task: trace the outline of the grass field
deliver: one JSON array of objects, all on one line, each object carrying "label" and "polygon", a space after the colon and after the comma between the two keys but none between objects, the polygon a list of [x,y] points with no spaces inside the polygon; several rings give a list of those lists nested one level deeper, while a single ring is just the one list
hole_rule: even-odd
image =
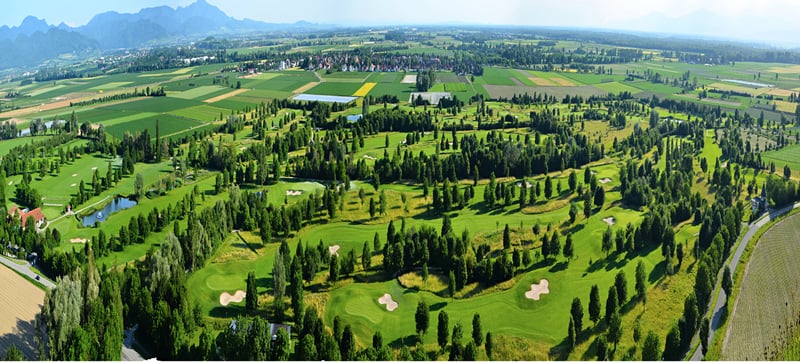
[{"label": "grass field", "polygon": [[202,106],[197,106],[170,112],[170,114],[181,117],[189,118],[204,122],[211,122],[220,119],[220,115],[230,115],[230,110],[216,107],[209,105],[200,105]]},{"label": "grass field", "polygon": [[312,88],[305,93],[312,94],[328,95],[341,96],[350,96],[355,94],[361,87],[360,83],[329,82],[328,82],[323,82]]},{"label": "grass field", "polygon": [[224,87],[218,86],[201,86],[188,90],[179,92],[170,96],[173,97],[190,100],[188,99],[200,100],[208,98],[220,94],[230,91],[229,89]]},{"label": "grass field", "polygon": [[167,96],[168,97],[155,97],[147,98],[131,102],[117,104],[101,107],[102,110],[132,112],[168,112],[184,108],[195,106],[202,105],[202,102],[198,101],[181,99]]},{"label": "grass field", "polygon": [[123,87],[131,84],[134,82],[108,82],[110,83],[106,83],[89,88],[89,90],[91,90],[101,92]]},{"label": "grass field", "polygon": [[106,128],[106,132],[116,137],[121,138],[127,131],[133,135],[147,128],[152,138],[155,137],[155,132],[156,120],[158,120],[161,135],[164,136],[183,131],[202,124],[198,121],[184,117],[180,117],[167,114],[158,114],[160,115],[146,117],[141,119],[115,124]]},{"label": "grass field", "polygon": [[389,95],[396,96],[399,100],[404,101],[408,100],[409,94],[416,91],[414,84],[390,83],[378,83],[369,93],[369,95],[377,97],[384,95]]},{"label": "grass field", "polygon": [[767,163],[774,162],[776,166],[776,170],[782,170],[784,165],[788,165],[792,171],[792,175],[796,175],[800,174],[800,144],[794,144],[783,148],[783,149],[765,152],[761,154],[763,161]]},{"label": "grass field", "polygon": [[534,86],[537,84],[531,81],[527,75],[515,69],[488,67],[484,68],[484,74],[480,77],[476,77],[476,82],[478,78],[484,80],[486,84],[493,85],[520,86]]},{"label": "grass field", "polygon": [[45,292],[4,265],[0,269],[0,281],[2,281],[2,289],[0,289],[0,304],[4,310],[0,317],[0,351],[5,355],[6,349],[12,344],[19,348],[29,361],[38,358],[38,348],[34,342],[35,330],[34,326],[36,315],[40,313],[45,296]]},{"label": "grass field", "polygon": [[800,266],[796,262],[800,256],[800,252],[795,245],[795,241],[800,240],[800,217],[792,216],[774,226],[762,236],[749,261],[741,286],[741,291],[734,306],[730,321],[727,340],[723,345],[721,358],[725,360],[764,360],[775,359],[777,352],[782,353],[787,338],[785,329],[796,322],[796,313],[800,308],[800,296],[796,293],[800,287]]},{"label": "grass field", "polygon": [[593,85],[597,88],[611,93],[616,94],[623,92],[629,92],[632,96],[642,91],[641,89],[617,82],[609,82],[607,83],[601,83]]}]

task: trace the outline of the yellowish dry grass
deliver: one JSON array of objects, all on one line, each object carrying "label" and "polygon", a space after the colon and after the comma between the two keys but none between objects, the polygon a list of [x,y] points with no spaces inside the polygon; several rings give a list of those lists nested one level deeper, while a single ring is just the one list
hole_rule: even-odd
[{"label": "yellowish dry grass", "polygon": [[41,290],[9,268],[0,266],[0,281],[2,281],[2,289],[0,289],[0,304],[3,308],[3,312],[0,316],[0,352],[5,352],[9,345],[14,344],[30,359],[35,358],[36,348],[33,343],[34,323],[35,317],[41,310],[44,300],[45,292]]}]

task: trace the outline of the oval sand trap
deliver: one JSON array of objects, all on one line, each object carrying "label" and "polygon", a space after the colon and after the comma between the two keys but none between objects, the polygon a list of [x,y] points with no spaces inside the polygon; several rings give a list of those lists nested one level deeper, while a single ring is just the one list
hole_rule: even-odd
[{"label": "oval sand trap", "polygon": [[338,251],[340,248],[340,246],[338,245],[331,245],[333,246],[329,246],[329,253],[330,255],[334,255],[334,254],[338,256]]},{"label": "oval sand trap", "polygon": [[526,298],[534,300],[539,300],[541,294],[545,294],[549,293],[549,283],[547,279],[542,279],[539,284],[531,284],[531,290],[526,292],[525,293]]},{"label": "oval sand trap", "polygon": [[229,303],[234,302],[240,302],[245,298],[246,294],[245,292],[241,290],[237,290],[234,295],[230,295],[229,293],[225,292],[221,293],[220,296],[220,304],[226,307]]},{"label": "oval sand trap", "polygon": [[383,304],[386,305],[386,309],[389,311],[393,311],[398,307],[398,303],[394,301],[389,293],[386,293],[378,299],[379,304]]}]

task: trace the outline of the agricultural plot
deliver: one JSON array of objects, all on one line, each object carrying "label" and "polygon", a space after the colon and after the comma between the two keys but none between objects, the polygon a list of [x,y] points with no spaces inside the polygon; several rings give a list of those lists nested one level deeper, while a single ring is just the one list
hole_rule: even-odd
[{"label": "agricultural plot", "polygon": [[40,313],[44,302],[45,292],[41,290],[6,266],[0,266],[0,279],[3,287],[0,291],[0,306],[3,306],[3,314],[0,314],[0,351],[5,352],[10,345],[15,345],[29,361],[38,358],[38,349],[34,338],[36,334],[35,325],[36,315]]},{"label": "agricultural plot", "polygon": [[220,119],[220,115],[224,116],[230,114],[230,110],[216,107],[209,105],[202,105],[170,112],[170,114],[181,117],[189,118],[204,122],[211,122]]},{"label": "agricultural plot", "polygon": [[120,139],[127,131],[133,134],[147,129],[151,137],[155,137],[155,128],[156,120],[158,120],[161,135],[164,136],[190,129],[201,125],[202,123],[192,119],[165,114],[153,116],[145,118],[121,123],[106,127],[106,132]]},{"label": "agricultural plot", "polygon": [[436,75],[436,79],[438,82],[447,83],[459,83],[460,81],[458,77],[455,73],[451,72],[436,72],[435,77]]},{"label": "agricultural plot", "polygon": [[794,325],[797,319],[796,313],[800,307],[800,296],[796,293],[800,287],[800,264],[795,263],[800,257],[800,250],[796,248],[796,241],[800,240],[800,217],[792,216],[774,226],[763,235],[756,246],[746,268],[737,300],[734,305],[726,340],[723,344],[722,360],[765,360],[774,359],[776,352],[783,352],[783,345],[792,336],[786,336],[788,326]]},{"label": "agricultural plot", "polygon": [[352,83],[330,82],[323,82],[312,88],[307,92],[311,94],[323,95],[346,96],[351,96],[362,87],[360,83]]},{"label": "agricultural plot", "polygon": [[536,84],[527,77],[517,70],[504,68],[485,67],[483,76],[475,78],[480,78],[485,81],[486,84],[493,85],[520,86],[535,86]]},{"label": "agricultural plot", "polygon": [[26,93],[32,97],[37,97],[45,93],[47,93],[57,91],[65,87],[67,87],[63,84],[59,84],[53,86],[41,88],[29,93]]},{"label": "agricultural plot", "polygon": [[326,81],[334,82],[353,83],[359,83],[363,82],[367,78],[373,74],[370,72],[336,72],[328,74],[323,72],[319,75]]},{"label": "agricultural plot", "polygon": [[198,100],[207,98],[216,95],[224,93],[229,92],[229,89],[219,86],[201,86],[188,90],[169,95],[172,97],[189,100]]},{"label": "agricultural plot", "polygon": [[408,98],[410,93],[417,91],[413,83],[409,84],[405,83],[378,83],[369,93],[369,95],[378,97],[384,95],[389,95],[397,97],[400,100],[405,102]]},{"label": "agricultural plot", "polygon": [[362,97],[366,96],[372,89],[377,84],[373,82],[367,82],[362,85],[354,94],[353,92],[353,96]]},{"label": "agricultural plot", "polygon": [[300,87],[312,82],[319,81],[311,72],[297,71],[293,71],[291,72],[285,72],[279,76],[259,83],[258,86],[247,86],[243,81],[243,87],[272,90],[278,91],[291,92]]},{"label": "agricultural plot", "polygon": [[639,89],[622,83],[616,82],[610,82],[608,83],[601,83],[593,85],[597,88],[611,93],[616,94],[623,92],[629,92],[632,96],[642,91]]},{"label": "agricultural plot", "polygon": [[532,82],[538,86],[561,86],[568,87],[582,85],[581,83],[569,78],[562,76],[563,73],[557,72],[528,71],[520,70],[524,76],[527,76]]},{"label": "agricultural plot", "polygon": [[602,96],[608,93],[595,87],[591,86],[562,87],[558,86],[547,87],[505,86],[485,84],[483,87],[493,99],[502,98],[511,98],[515,94],[520,95],[526,93],[532,95],[535,93],[541,94],[543,93],[554,96],[558,99],[560,99],[567,95],[579,95],[585,98],[589,97],[593,95]]},{"label": "agricultural plot", "polygon": [[126,116],[116,117],[98,121],[97,123],[104,125],[107,128],[114,125],[126,123],[158,115],[157,113],[149,112],[139,112],[137,113],[117,113],[116,116],[123,115]]},{"label": "agricultural plot", "polygon": [[93,87],[88,89],[91,90],[101,92],[109,90],[111,90],[124,87],[133,83],[134,82],[111,82],[103,84]]},{"label": "agricultural plot", "polygon": [[402,79],[402,73],[392,72],[384,72],[380,73],[376,73],[377,77],[372,77],[372,81],[379,83],[399,83]]},{"label": "agricultural plot", "polygon": [[134,112],[155,112],[159,113],[164,112],[168,112],[184,108],[201,105],[203,103],[199,101],[168,97],[153,97],[135,101],[101,107],[100,109],[113,111]]},{"label": "agricultural plot", "polygon": [[782,170],[784,165],[789,165],[789,166],[795,176],[800,172],[800,144],[794,144],[778,150],[765,152],[761,154],[762,160],[766,163],[774,162],[776,166],[776,170]]}]

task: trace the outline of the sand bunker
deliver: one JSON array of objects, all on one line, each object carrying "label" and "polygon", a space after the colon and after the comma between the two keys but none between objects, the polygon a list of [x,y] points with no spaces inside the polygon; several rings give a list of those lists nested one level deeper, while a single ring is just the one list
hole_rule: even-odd
[{"label": "sand bunker", "polygon": [[287,190],[286,193],[287,196],[297,196],[302,195],[302,191],[300,190]]},{"label": "sand bunker", "polygon": [[13,181],[9,181],[8,184],[9,185],[13,185]]},{"label": "sand bunker", "polygon": [[539,300],[541,294],[549,294],[549,283],[547,279],[542,279],[539,284],[531,284],[531,290],[525,292],[526,298],[534,300]]},{"label": "sand bunker", "polygon": [[237,290],[234,295],[230,295],[229,293],[225,292],[221,293],[220,296],[220,304],[226,307],[229,303],[234,302],[240,302],[245,298],[246,294],[243,290]]},{"label": "sand bunker", "polygon": [[407,84],[415,84],[417,79],[417,76],[415,75],[405,75],[400,83]]},{"label": "sand bunker", "polygon": [[333,246],[329,246],[329,253],[330,255],[334,255],[334,254],[338,256],[338,251],[340,248],[340,246],[338,245],[331,245]]},{"label": "sand bunker", "polygon": [[78,185],[75,183],[73,183],[69,186],[74,187]]},{"label": "sand bunker", "polygon": [[88,242],[88,239],[84,238],[71,238],[70,241],[72,243],[84,243]]},{"label": "sand bunker", "polygon": [[370,160],[376,160],[376,158],[372,156],[368,155],[364,154],[366,155],[363,155],[363,158]]},{"label": "sand bunker", "polygon": [[73,176],[71,177],[76,177],[79,175],[76,173],[71,175]]},{"label": "sand bunker", "polygon": [[[527,181],[525,182],[526,184],[526,189],[529,188],[530,188],[534,185]],[[522,182],[518,182],[517,181],[516,186],[521,188],[522,186]]]},{"label": "sand bunker", "polygon": [[392,296],[388,293],[386,293],[378,299],[379,304],[385,304],[388,311],[393,311],[398,307],[398,303],[394,301],[393,302]]},{"label": "sand bunker", "polygon": [[97,167],[92,167],[91,170],[97,170]]},{"label": "sand bunker", "polygon": [[603,221],[607,223],[610,227],[611,226],[615,224],[615,217],[611,216],[610,217],[604,218]]},{"label": "sand bunker", "polygon": [[610,182],[613,180],[609,178],[602,178],[604,179],[600,179],[599,181],[601,184],[605,184]]}]

